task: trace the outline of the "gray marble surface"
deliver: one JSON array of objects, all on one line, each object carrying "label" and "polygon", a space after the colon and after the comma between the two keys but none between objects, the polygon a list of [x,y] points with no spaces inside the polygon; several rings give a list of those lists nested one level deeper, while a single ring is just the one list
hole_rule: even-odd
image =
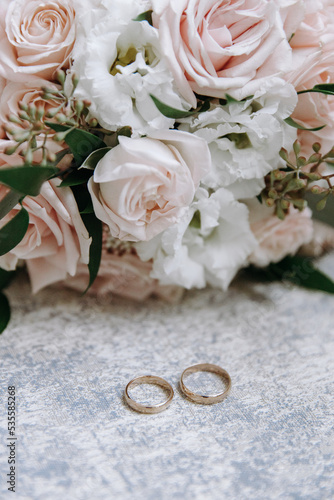
[{"label": "gray marble surface", "polygon": [[[11,492],[6,491],[7,457],[6,391],[8,385],[15,385],[17,393],[17,481],[15,498],[41,500],[131,500],[203,499],[207,500],[282,499],[330,499],[334,497],[334,418],[333,395],[334,365],[334,296],[287,287],[281,283],[267,285],[249,281],[237,281],[227,293],[211,289],[187,293],[181,304],[171,305],[153,300],[140,304],[114,299],[79,298],[75,292],[48,289],[31,298],[27,281],[22,277],[8,289],[13,309],[11,325],[0,338],[1,359],[0,464],[1,498],[10,498]],[[199,362],[212,362],[222,366],[232,375],[233,391],[223,403],[210,406],[196,405],[184,399],[176,387],[183,368]],[[175,398],[169,410],[156,415],[138,414],[128,408],[121,398],[125,384],[135,376],[146,372],[166,378],[175,387]],[[322,266],[334,274],[334,254],[323,261]],[[192,381],[198,385],[220,383],[208,377]]]}]

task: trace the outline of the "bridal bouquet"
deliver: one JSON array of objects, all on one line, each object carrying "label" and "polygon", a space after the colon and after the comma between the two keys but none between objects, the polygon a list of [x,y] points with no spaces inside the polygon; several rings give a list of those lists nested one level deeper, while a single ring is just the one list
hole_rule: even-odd
[{"label": "bridal bouquet", "polygon": [[[301,284],[333,292],[334,283],[294,254],[312,241],[314,233],[312,214],[306,199],[317,197],[317,209],[324,209],[334,192],[334,0],[32,0],[1,0],[0,11],[0,269],[0,288],[4,288],[17,267],[26,265],[34,292],[56,282],[83,291],[89,289],[96,294],[110,292],[141,300],[154,293],[172,301],[182,290],[210,285],[226,289],[239,270],[251,266],[270,269],[271,276],[305,281]],[[5,295],[0,293],[1,329],[9,320],[9,307]]]}]

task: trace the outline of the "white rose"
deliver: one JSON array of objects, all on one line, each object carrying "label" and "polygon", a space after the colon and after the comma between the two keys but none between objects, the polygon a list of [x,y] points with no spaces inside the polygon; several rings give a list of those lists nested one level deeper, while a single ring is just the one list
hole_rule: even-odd
[{"label": "white rose", "polygon": [[206,174],[210,166],[210,155],[206,142],[200,138],[184,132],[168,130],[154,133],[150,137],[136,138],[119,137],[119,145],[112,149],[100,160],[88,185],[97,217],[109,226],[112,236],[120,239],[133,241],[148,240],[168,227],[178,222],[192,201],[196,190],[202,177]]}]

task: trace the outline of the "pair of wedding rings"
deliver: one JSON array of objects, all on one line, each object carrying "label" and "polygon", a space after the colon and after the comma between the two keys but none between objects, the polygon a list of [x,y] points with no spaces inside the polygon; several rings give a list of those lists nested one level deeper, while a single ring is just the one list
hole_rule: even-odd
[{"label": "pair of wedding rings", "polygon": [[[208,405],[221,402],[229,393],[231,388],[231,379],[227,371],[217,365],[205,363],[191,366],[184,370],[180,379],[180,391],[190,400],[195,403]],[[152,414],[158,413],[168,408],[171,403],[174,396],[174,392],[172,387],[167,381],[160,377],[149,375],[143,375],[135,378],[128,383],[124,392],[124,398],[128,405],[134,410],[141,413]],[[220,375],[226,384],[226,389],[222,392],[216,394],[204,395],[199,394],[192,391],[185,385],[184,379],[189,375],[196,372],[203,372],[201,371],[214,373]],[[135,387],[142,384],[153,384],[159,386],[167,392],[167,399],[159,404],[153,405],[145,405],[134,400],[130,395],[129,391]]]}]

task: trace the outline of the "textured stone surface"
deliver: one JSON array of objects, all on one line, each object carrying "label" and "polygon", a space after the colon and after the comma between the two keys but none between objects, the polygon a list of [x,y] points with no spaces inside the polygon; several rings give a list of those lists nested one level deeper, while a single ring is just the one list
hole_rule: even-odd
[{"label": "textured stone surface", "polygon": [[[280,283],[266,285],[248,281],[237,283],[226,293],[210,289],[187,293],[181,304],[171,306],[154,300],[139,304],[124,301],[79,297],[73,292],[48,289],[30,298],[28,283],[22,278],[9,289],[13,312],[12,322],[0,339],[2,400],[0,413],[1,455],[1,498],[7,498],[5,479],[7,469],[5,445],[7,436],[5,406],[7,385],[17,385],[18,480],[16,498],[41,500],[130,499],[158,500],[183,499],[234,500],[255,499],[328,499],[334,497],[334,413],[333,402],[334,356],[333,296],[299,289],[288,289]],[[233,386],[231,394],[224,402],[211,406],[196,405],[182,398],[177,388],[178,379],[183,369],[199,361],[219,364],[231,374]],[[122,392],[127,382],[137,374],[155,374],[165,378],[175,387],[175,397],[170,409],[157,415],[144,415],[133,412],[122,401]],[[334,271],[334,255],[323,261],[323,268]]]}]

